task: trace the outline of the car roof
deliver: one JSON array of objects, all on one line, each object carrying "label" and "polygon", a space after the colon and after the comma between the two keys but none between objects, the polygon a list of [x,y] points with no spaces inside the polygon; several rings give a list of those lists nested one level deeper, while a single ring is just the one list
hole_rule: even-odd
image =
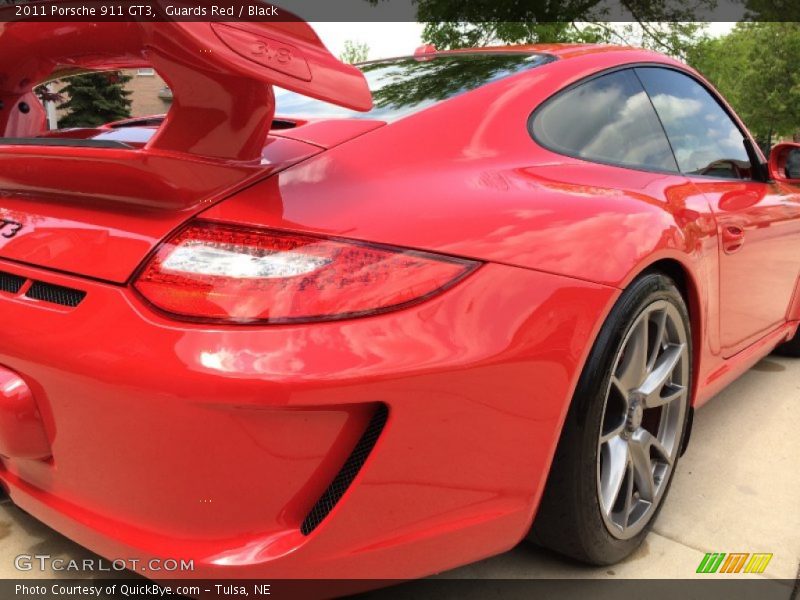
[{"label": "car roof", "polygon": [[567,59],[597,55],[603,55],[616,54],[619,64],[642,62],[655,62],[687,68],[684,64],[666,55],[653,51],[636,47],[607,44],[556,43],[548,44],[525,44],[492,46],[439,50],[413,55],[400,56],[369,61],[360,64],[369,64],[414,57],[421,59],[458,54],[507,53],[532,53],[547,54],[562,59]]}]

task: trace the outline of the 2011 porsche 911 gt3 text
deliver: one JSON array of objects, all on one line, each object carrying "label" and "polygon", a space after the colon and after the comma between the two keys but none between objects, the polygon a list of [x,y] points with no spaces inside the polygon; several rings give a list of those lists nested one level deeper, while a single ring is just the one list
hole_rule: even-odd
[{"label": "2011 porsche 911 gt3 text", "polygon": [[[776,346],[798,355],[800,190],[791,143],[774,148],[768,164],[739,119],[701,76],[677,61],[649,51],[603,46],[532,46],[441,52],[347,66],[332,57],[306,23],[0,23],[0,308],[5,324],[0,341],[0,482],[20,508],[105,557],[191,559],[195,578],[416,578],[504,551],[526,538],[588,563],[610,564],[630,554],[644,539],[663,503],[689,434],[692,412]],[[76,130],[47,131],[34,86],[81,71],[155,67],[169,82],[175,98],[169,114]]]}]

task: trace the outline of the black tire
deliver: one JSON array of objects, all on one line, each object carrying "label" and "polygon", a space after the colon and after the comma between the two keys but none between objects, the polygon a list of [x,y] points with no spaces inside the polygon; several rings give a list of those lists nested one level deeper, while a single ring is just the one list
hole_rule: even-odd
[{"label": "black tire", "polygon": [[796,358],[800,357],[800,330],[792,339],[777,346],[773,352],[778,355]]},{"label": "black tire", "polygon": [[[663,494],[649,521],[642,531],[629,539],[619,539],[611,535],[602,517],[598,495],[597,472],[598,439],[614,362],[626,336],[638,316],[655,301],[665,300],[677,307],[685,329],[688,349],[689,367],[687,405],[691,397],[692,374],[691,336],[689,315],[683,298],[672,280],[663,274],[649,271],[636,279],[622,294],[600,331],[579,380],[562,432],[542,499],[528,540],[574,559],[596,565],[606,565],[619,562],[636,550],[652,527],[664,502],[677,465],[676,456]],[[689,411],[687,406],[680,431],[681,440],[685,434]]]}]

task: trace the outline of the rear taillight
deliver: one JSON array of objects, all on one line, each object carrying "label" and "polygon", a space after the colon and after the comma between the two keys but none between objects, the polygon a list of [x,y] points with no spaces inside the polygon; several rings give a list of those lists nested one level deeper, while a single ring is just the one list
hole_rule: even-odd
[{"label": "rear taillight", "polygon": [[151,305],[174,315],[197,320],[246,323],[261,322],[290,322],[330,320],[375,314],[421,302],[453,285],[477,267],[479,263],[421,252],[322,237],[199,221],[185,228],[161,246],[135,279],[134,287]]}]

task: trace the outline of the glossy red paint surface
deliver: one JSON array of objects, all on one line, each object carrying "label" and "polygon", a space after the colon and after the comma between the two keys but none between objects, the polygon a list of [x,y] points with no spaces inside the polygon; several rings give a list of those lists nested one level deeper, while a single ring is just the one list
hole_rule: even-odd
[{"label": "glossy red paint surface", "polygon": [[[3,147],[0,156],[0,210],[25,228],[0,247],[0,271],[87,291],[76,309],[54,309],[21,296],[0,292],[2,312],[15,326],[0,338],[0,364],[23,377],[34,395],[52,453],[52,461],[2,457],[0,477],[20,507],[104,556],[194,558],[197,577],[418,577],[509,549],[525,535],[532,522],[575,385],[597,332],[625,285],[653,264],[682,275],[692,319],[697,407],[796,330],[800,191],[789,182],[759,183],[655,173],[595,164],[553,153],[534,142],[525,125],[536,106],[563,87],[604,69],[640,62],[682,66],[655,53],[606,47],[545,46],[558,60],[486,85],[387,125],[377,122],[318,121],[264,135],[263,163],[170,155],[151,144],[139,150]],[[471,259],[483,265],[456,286],[420,304],[381,315],[314,324],[234,326],[179,322],[154,311],[133,292],[129,279],[159,241],[197,214],[205,220],[370,242]],[[299,525],[348,457],[378,403],[389,407],[389,420],[362,471],[329,516],[307,537]],[[31,163],[31,173],[13,167]]]},{"label": "glossy red paint surface", "polygon": [[[4,459],[0,477],[10,486],[14,502],[104,555],[195,557],[198,575],[280,577],[416,576],[431,565],[450,566],[508,548],[520,538],[532,516],[574,379],[594,332],[594,318],[618,293],[612,288],[501,265],[487,265],[450,292],[412,309],[370,318],[321,324],[254,328],[189,326],[155,316],[126,288],[49,274],[46,281],[87,289],[86,301],[67,314],[34,307],[27,301],[0,295],[5,316],[20,325],[0,342],[0,362],[26,375],[41,406],[55,462]],[[390,419],[367,468],[324,526],[304,538],[298,525],[349,453],[375,401],[389,405]],[[13,272],[43,278],[40,270],[16,268]]]},{"label": "glossy red paint surface", "polygon": [[262,151],[262,162],[257,165],[194,159],[156,151],[58,147],[6,146],[0,152],[0,217],[22,224],[22,229],[10,239],[0,235],[0,257],[117,283],[124,283],[157,243],[191,217],[223,198],[320,151],[318,147],[286,138],[270,138]]},{"label": "glossy red paint surface", "polygon": [[12,457],[16,459],[45,459],[51,456],[51,451],[39,412],[31,390],[20,376],[6,368],[0,368],[0,456]]}]

